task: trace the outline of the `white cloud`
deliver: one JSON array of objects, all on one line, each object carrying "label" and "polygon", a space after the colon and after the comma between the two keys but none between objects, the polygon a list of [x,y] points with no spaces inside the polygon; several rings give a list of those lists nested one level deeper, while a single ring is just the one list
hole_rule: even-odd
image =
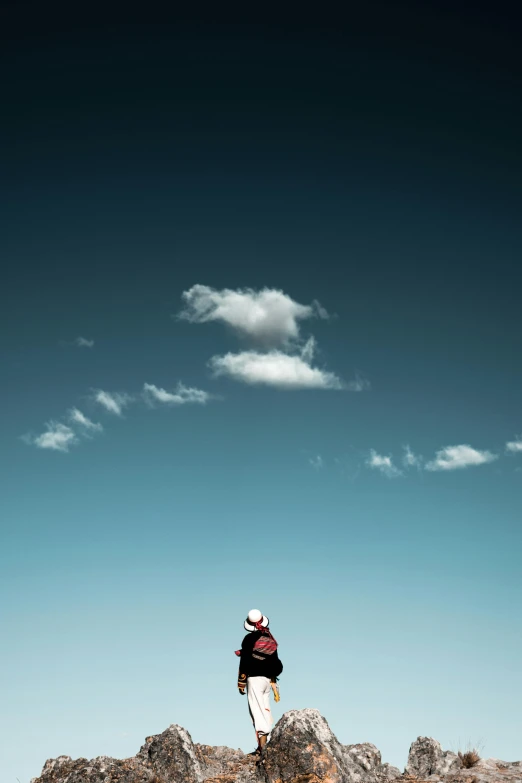
[{"label": "white cloud", "polygon": [[145,383],[143,389],[143,395],[146,401],[150,404],[157,402],[172,405],[180,405],[188,403],[206,404],[210,398],[210,394],[205,391],[196,388],[188,387],[181,383],[178,384],[174,392],[170,392],[153,384]]},{"label": "white cloud", "polygon": [[324,467],[324,463],[323,459],[320,454],[316,456],[309,459],[309,464],[314,468],[318,470]]},{"label": "white cloud", "polygon": [[223,356],[215,356],[210,360],[209,365],[216,376],[226,375],[238,381],[250,384],[261,384],[283,389],[343,389],[342,381],[334,374],[310,365],[313,356],[314,342],[312,337],[303,349],[301,355],[291,355],[275,350],[265,353],[254,351],[246,351],[235,354],[229,353]]},{"label": "white cloud", "polygon": [[371,389],[370,381],[361,374],[356,372],[356,376],[354,380],[347,383],[345,387],[348,391],[359,392]]},{"label": "white cloud", "polygon": [[380,471],[389,478],[394,478],[403,474],[397,467],[393,465],[392,458],[389,456],[378,455],[376,451],[372,449],[369,457],[366,461],[366,465],[372,469],[376,469]]},{"label": "white cloud", "polygon": [[429,471],[438,471],[459,469],[489,463],[497,459],[497,455],[490,452],[477,450],[468,445],[464,444],[463,445],[451,446],[446,447],[436,452],[435,459],[425,465],[425,469]]},{"label": "white cloud", "polygon": [[194,323],[200,323],[212,321],[222,321],[243,335],[268,345],[285,344],[299,337],[299,326],[298,321],[315,317],[328,318],[328,313],[317,302],[307,305],[298,304],[281,290],[265,288],[259,291],[247,288],[234,290],[229,289],[217,290],[210,287],[198,284],[181,294],[186,303],[186,308],[180,312],[178,317]]},{"label": "white cloud", "polygon": [[522,453],[522,437],[517,436],[517,439],[506,443],[506,451],[509,453]]},{"label": "white cloud", "polygon": [[411,449],[409,445],[405,445],[404,448],[404,453],[402,461],[405,467],[413,467],[422,468],[422,458],[420,455],[416,455]]},{"label": "white cloud", "polygon": [[78,347],[83,347],[92,348],[94,345],[94,340],[85,338],[80,336],[75,339],[74,344]]},{"label": "white cloud", "polygon": [[111,393],[101,390],[97,390],[94,396],[95,401],[104,407],[107,411],[116,415],[121,416],[124,407],[130,403],[132,399],[129,394],[121,393]]},{"label": "white cloud", "polygon": [[102,424],[93,422],[78,409],[73,407],[69,412],[69,420],[73,423],[78,424],[83,427],[85,431],[89,431],[93,432],[97,431],[99,432],[103,430]]},{"label": "white cloud", "polygon": [[23,438],[25,442],[36,446],[39,448],[59,451],[68,452],[70,447],[78,442],[78,438],[71,428],[59,422],[52,420],[46,424],[47,430],[38,436],[25,435]]}]

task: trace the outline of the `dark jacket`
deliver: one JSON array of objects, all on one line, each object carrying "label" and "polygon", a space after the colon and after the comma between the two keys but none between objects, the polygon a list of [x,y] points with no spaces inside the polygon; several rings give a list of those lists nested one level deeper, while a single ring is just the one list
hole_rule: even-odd
[{"label": "dark jacket", "polygon": [[278,656],[277,651],[269,655],[264,654],[254,650],[254,645],[264,632],[260,631],[253,631],[245,636],[242,643],[239,669],[240,681],[246,678],[241,678],[241,674],[247,677],[256,676],[263,676],[267,677],[273,681],[280,675],[283,669],[283,665]]}]

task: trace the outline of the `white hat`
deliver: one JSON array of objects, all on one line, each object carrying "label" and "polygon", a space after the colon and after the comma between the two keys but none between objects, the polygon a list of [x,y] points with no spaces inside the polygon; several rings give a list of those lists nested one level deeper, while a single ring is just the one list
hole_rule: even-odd
[{"label": "white hat", "polygon": [[244,628],[250,632],[256,630],[255,624],[260,622],[266,628],[269,624],[269,619],[265,616],[257,609],[253,609],[249,611],[247,618],[244,623]]}]

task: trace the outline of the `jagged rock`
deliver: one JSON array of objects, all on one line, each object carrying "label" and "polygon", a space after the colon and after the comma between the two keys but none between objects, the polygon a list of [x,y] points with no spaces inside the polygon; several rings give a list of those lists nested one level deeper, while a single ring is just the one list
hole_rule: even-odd
[{"label": "jagged rock", "polygon": [[461,760],[458,755],[449,751],[443,751],[439,742],[431,738],[420,737],[411,745],[406,770],[407,774],[428,780],[433,783],[522,783],[522,762],[503,762],[497,759],[481,759],[471,768],[463,768]]},{"label": "jagged rock", "polygon": [[107,757],[99,757],[90,761],[83,758],[74,760],[66,756],[62,756],[57,759],[47,761],[39,778],[33,779],[32,783],[164,783],[156,778],[152,770],[145,767],[134,758],[123,760],[117,760]]},{"label": "jagged rock", "polygon": [[375,745],[368,743],[362,743],[353,745],[343,746],[345,750],[358,765],[367,771],[374,771],[381,766],[381,754]]},{"label": "jagged rock", "polygon": [[380,778],[384,781],[393,781],[401,776],[401,771],[397,768],[388,763],[383,763],[385,764],[381,764],[377,771]]},{"label": "jagged rock", "polygon": [[264,778],[260,777],[256,763],[257,759],[249,754],[245,754],[240,750],[233,750],[227,747],[218,747],[196,744],[195,749],[203,774],[205,783],[253,783],[259,780],[259,783],[263,783]]},{"label": "jagged rock", "polygon": [[382,763],[381,754],[377,747],[371,743],[360,743],[343,747],[346,752],[361,769],[369,773],[369,778],[373,781],[382,781],[382,783],[393,780],[401,775],[400,770],[392,765]]},{"label": "jagged rock", "polygon": [[125,760],[117,760],[103,756],[90,761],[63,756],[46,761],[40,778],[35,778],[30,783],[389,783],[424,783],[522,783],[522,762],[507,763],[494,759],[480,760],[472,769],[464,769],[456,754],[443,751],[439,743],[430,738],[420,737],[411,746],[406,771],[402,776],[397,768],[381,763],[380,751],[373,744],[341,745],[318,710],[305,709],[286,712],[275,727],[260,763],[252,756],[229,748],[194,744],[188,732],[178,725],[172,725],[162,733],[148,738],[136,756]]},{"label": "jagged rock", "polygon": [[157,775],[168,783],[172,780],[178,783],[199,783],[203,778],[203,774],[191,736],[183,727],[173,724],[161,734],[149,737],[141,748],[136,757],[143,765],[152,769]]},{"label": "jagged rock", "polygon": [[58,771],[59,767],[63,764],[72,762],[72,758],[66,755],[62,755],[54,759],[49,759],[45,762],[42,774],[49,774],[54,770]]},{"label": "jagged rock", "polygon": [[451,771],[455,771],[461,768],[462,765],[458,755],[449,751],[443,751],[440,743],[432,738],[426,737],[418,737],[410,747],[406,769],[406,773],[423,778],[433,775],[445,775]]},{"label": "jagged rock", "polygon": [[320,713],[315,709],[292,710],[285,713],[274,729],[270,742],[267,746],[262,763],[268,783],[318,783],[324,781],[330,783],[369,783],[379,779],[377,772],[381,765],[381,756],[376,747],[368,743],[359,745],[345,746],[341,745]]},{"label": "jagged rock", "polygon": [[467,769],[462,768],[455,773],[451,773],[443,778],[438,778],[445,783],[522,783],[522,762],[505,762],[495,758],[481,759],[472,767]]}]

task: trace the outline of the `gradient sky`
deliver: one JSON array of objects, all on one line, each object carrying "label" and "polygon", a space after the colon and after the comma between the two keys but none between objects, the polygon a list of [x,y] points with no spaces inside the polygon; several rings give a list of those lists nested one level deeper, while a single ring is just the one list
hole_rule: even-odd
[{"label": "gradient sky", "polygon": [[[24,2],[2,6],[3,95],[1,221],[1,472],[2,718],[2,781],[27,783],[51,756],[133,755],[147,736],[179,722],[197,741],[253,749],[253,732],[235,681],[243,618],[255,606],[268,615],[285,665],[276,717],[289,708],[318,707],[342,742],[372,741],[391,764],[404,765],[410,743],[419,735],[435,736],[448,749],[482,741],[485,756],[522,759],[521,685],[522,511],[521,120],[515,19],[478,3],[372,4],[342,20],[280,14],[278,19],[159,17],[151,25],[132,12],[80,19]],[[207,321],[198,323],[196,306],[206,306]]]}]

